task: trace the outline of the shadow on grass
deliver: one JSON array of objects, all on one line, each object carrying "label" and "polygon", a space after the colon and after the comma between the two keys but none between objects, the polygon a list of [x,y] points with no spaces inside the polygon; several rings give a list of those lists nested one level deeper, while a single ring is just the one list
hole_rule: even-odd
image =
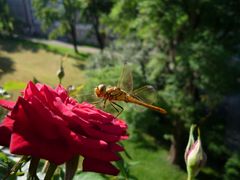
[{"label": "shadow on grass", "polygon": [[7,73],[11,73],[15,71],[15,69],[13,67],[14,63],[10,58],[6,57],[0,55],[0,80],[2,76]]},{"label": "shadow on grass", "polygon": [[52,45],[47,45],[45,44],[32,42],[28,40],[18,38],[2,37],[1,35],[0,40],[0,49],[4,51],[11,52],[16,52],[28,50],[29,51],[36,52],[42,49],[56,54],[65,55],[67,54],[68,56],[77,60],[81,60],[82,61],[86,60],[89,56],[91,54],[87,53],[76,53],[70,48],[57,47]]},{"label": "shadow on grass", "polygon": [[5,37],[1,37],[0,42],[0,49],[4,51],[11,52],[18,52],[24,50],[28,50],[33,52],[37,52],[40,48],[40,46],[34,43],[28,41],[15,38]]}]

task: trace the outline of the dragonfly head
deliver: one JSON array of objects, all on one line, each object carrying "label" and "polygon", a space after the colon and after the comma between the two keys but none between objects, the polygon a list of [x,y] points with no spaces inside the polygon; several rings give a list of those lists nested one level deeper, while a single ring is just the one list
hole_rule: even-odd
[{"label": "dragonfly head", "polygon": [[95,93],[97,96],[98,97],[103,97],[105,95],[106,91],[106,85],[102,84],[98,85],[95,89]]}]

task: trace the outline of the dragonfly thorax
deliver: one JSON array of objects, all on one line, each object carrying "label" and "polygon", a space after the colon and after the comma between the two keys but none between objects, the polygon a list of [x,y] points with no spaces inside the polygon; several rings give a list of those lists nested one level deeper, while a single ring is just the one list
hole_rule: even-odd
[{"label": "dragonfly thorax", "polygon": [[106,85],[102,84],[98,85],[95,89],[95,93],[97,96],[98,97],[104,97],[104,96],[106,93]]}]

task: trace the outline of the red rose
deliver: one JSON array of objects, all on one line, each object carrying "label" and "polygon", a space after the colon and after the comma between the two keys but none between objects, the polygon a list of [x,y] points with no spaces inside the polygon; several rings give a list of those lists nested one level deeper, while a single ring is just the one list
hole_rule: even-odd
[{"label": "red rose", "polygon": [[34,84],[30,81],[23,93],[23,97],[19,97],[16,103],[3,100],[0,100],[0,105],[10,111],[3,121],[0,125],[0,145],[9,146],[11,154],[28,155],[45,159],[57,164],[61,164],[71,159],[78,154],[84,156],[83,167],[83,171],[92,171],[114,175],[118,175],[118,170],[109,162],[119,160],[118,152],[124,149],[116,143],[119,141],[128,138],[126,132],[127,126],[124,121],[115,118],[110,114],[102,111],[87,103],[80,103],[68,96],[67,91],[60,85],[55,89],[43,84]]}]

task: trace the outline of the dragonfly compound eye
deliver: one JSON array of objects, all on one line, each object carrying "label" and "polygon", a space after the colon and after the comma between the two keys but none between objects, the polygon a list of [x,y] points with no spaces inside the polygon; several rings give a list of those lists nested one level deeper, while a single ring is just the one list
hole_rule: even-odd
[{"label": "dragonfly compound eye", "polygon": [[98,88],[95,88],[95,92],[98,97],[104,96],[104,95],[106,92],[106,86],[103,84],[101,84],[96,87]]},{"label": "dragonfly compound eye", "polygon": [[99,91],[102,93],[106,92],[106,86],[104,84],[100,84],[98,87]]}]

